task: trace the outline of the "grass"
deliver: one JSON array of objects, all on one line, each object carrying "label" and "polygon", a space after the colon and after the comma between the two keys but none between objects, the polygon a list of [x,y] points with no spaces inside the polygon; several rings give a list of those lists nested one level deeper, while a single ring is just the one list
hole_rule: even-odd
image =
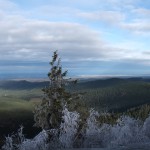
[{"label": "grass", "polygon": [[[17,93],[19,91],[15,91],[13,94],[14,94],[14,95],[11,95],[12,91],[11,92],[9,91],[8,93],[10,92],[10,94],[8,95],[10,96],[4,96],[2,95],[2,91],[1,89],[0,102],[0,120],[8,118],[6,117],[8,116],[12,118],[16,118],[21,117],[25,115],[27,115],[27,113],[31,114],[33,109],[33,103],[29,101],[26,101],[20,98],[19,97],[21,94],[18,96],[17,94],[16,97],[15,96],[15,92]],[[24,112],[26,113],[21,113]]]},{"label": "grass", "polygon": [[6,91],[0,90],[0,140],[0,146],[2,142],[3,144],[4,138],[5,135],[6,137],[9,133],[10,134],[18,129],[20,125],[22,125],[26,128],[24,128],[24,133],[29,136],[27,137],[32,137],[36,134],[39,129],[33,127],[34,121],[33,114],[34,102],[32,101],[28,101],[20,98],[22,97],[28,92],[26,91],[7,91],[8,95],[4,95]]},{"label": "grass", "polygon": [[36,88],[38,89],[33,89],[19,90],[10,90],[0,89],[0,100],[5,99],[3,98],[8,98],[10,100],[18,99],[30,101],[31,98],[40,98],[42,97],[42,93],[41,89],[40,89]]}]

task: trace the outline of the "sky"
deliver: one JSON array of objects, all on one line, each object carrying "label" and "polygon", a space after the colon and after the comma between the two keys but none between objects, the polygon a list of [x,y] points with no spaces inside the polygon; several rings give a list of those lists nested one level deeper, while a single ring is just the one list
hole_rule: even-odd
[{"label": "sky", "polygon": [[150,75],[150,0],[94,0],[90,1],[86,0],[0,0],[0,79],[11,78],[43,78],[47,77],[47,74],[50,69],[49,63],[52,55],[55,50],[58,50],[64,70],[68,70],[68,76],[79,77],[111,76],[129,75],[133,76]]}]

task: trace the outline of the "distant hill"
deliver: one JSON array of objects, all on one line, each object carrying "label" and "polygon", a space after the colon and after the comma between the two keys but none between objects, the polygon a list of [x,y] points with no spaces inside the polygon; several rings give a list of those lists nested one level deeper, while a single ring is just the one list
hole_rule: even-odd
[{"label": "distant hill", "polygon": [[[79,80],[79,82],[75,87],[75,89],[79,89],[77,90],[83,89],[87,89],[100,88],[113,86],[126,83],[133,82],[150,82],[150,78],[111,78],[107,79],[101,79],[85,80],[84,82]],[[31,89],[38,88],[42,88],[49,85],[49,81],[40,81],[42,80],[36,81],[19,80],[1,80],[0,83],[0,88],[3,89],[16,90]]]},{"label": "distant hill", "polygon": [[146,82],[150,82],[150,78],[134,77],[136,78],[115,78],[103,79],[99,79],[90,81],[82,82],[80,83],[79,81],[79,84],[75,87],[78,89],[86,89],[99,88],[103,88],[113,86],[122,84],[127,83],[133,83],[131,82],[136,83],[134,82],[139,83]]},{"label": "distant hill", "polygon": [[0,87],[1,89],[16,90],[31,89],[38,88],[42,88],[46,86],[48,86],[49,82],[47,81],[43,81],[39,82],[35,81],[36,82],[30,82],[25,80],[15,81],[9,80],[5,80],[7,81],[0,81]]},{"label": "distant hill", "polygon": [[[98,79],[88,80],[83,82],[79,80],[78,84],[74,85],[76,86],[70,86],[66,88],[72,91],[73,90],[85,93],[85,94],[81,101],[79,101],[83,103],[90,107],[96,108],[97,110],[101,109],[101,110],[106,108],[108,111],[115,110],[123,111],[127,109],[128,108],[129,109],[133,107],[138,106],[145,104],[150,104],[150,79],[148,78],[111,78],[107,79]],[[6,81],[0,81],[0,89],[5,90],[17,90],[15,91],[8,91],[10,92],[9,97],[10,95],[13,99],[15,96],[19,97],[24,100],[29,100],[33,98],[41,98],[42,100],[42,94],[41,89],[45,87],[45,86],[49,86],[49,81],[40,81],[42,80],[37,81],[29,80],[31,81],[21,80],[8,80]],[[23,92],[17,92],[20,90],[26,90]],[[16,91],[16,95],[11,93],[11,92],[15,93]],[[18,96],[18,93],[22,93],[20,94]],[[27,90],[31,90],[31,92],[29,91]]]}]

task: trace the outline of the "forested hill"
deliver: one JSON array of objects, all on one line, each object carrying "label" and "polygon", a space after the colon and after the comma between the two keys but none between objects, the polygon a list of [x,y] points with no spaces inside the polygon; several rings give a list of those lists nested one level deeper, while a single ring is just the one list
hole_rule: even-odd
[{"label": "forested hill", "polygon": [[11,80],[7,80],[5,81],[0,81],[0,87],[1,89],[16,90],[31,89],[38,88],[42,88],[46,86],[48,86],[49,82],[47,81],[39,81],[41,82],[36,81],[32,82],[24,80],[16,81]]},{"label": "forested hill", "polygon": [[108,87],[122,84],[131,83],[143,83],[150,82],[150,78],[140,78],[136,77],[134,78],[113,78],[103,79],[99,79],[91,81],[88,81],[88,80],[84,82],[79,82],[78,86],[77,84],[77,89],[86,89],[99,88]]},{"label": "forested hill", "polygon": [[[150,78],[110,78],[108,79],[99,79],[87,80],[89,79],[82,81],[84,80],[79,80],[79,83],[74,87],[77,89],[86,89],[99,88],[113,86],[126,83],[131,83],[135,82],[137,83],[150,82]],[[2,89],[19,90],[27,89],[42,88],[49,85],[49,81],[33,81],[21,80],[17,81],[13,80],[1,80],[0,83],[0,88]]]}]

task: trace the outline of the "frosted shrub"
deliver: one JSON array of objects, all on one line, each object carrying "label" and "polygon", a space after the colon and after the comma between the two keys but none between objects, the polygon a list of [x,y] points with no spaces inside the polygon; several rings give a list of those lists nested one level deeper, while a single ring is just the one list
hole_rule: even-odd
[{"label": "frosted shrub", "polygon": [[[138,120],[136,120],[127,116],[123,116],[119,118],[116,124],[112,126],[113,125],[105,124],[99,124],[96,119],[99,115],[97,112],[92,109],[91,108],[89,117],[87,119],[85,127],[85,131],[83,135],[83,144],[77,146],[80,148],[80,147],[85,148],[94,148],[98,147],[100,148],[104,147],[107,148],[120,147],[124,146],[132,148],[137,147],[142,147],[143,145],[150,146],[150,124],[150,117],[146,119],[144,123]],[[79,119],[80,115],[76,112],[71,112],[65,107],[62,112],[63,116],[63,122],[61,122],[60,129],[56,129],[44,130],[32,139],[25,139],[24,135],[22,133],[22,128],[18,130],[18,133],[8,137],[7,136],[5,145],[3,146],[3,150],[34,150],[32,149],[41,150],[59,149],[64,148],[71,148],[78,147],[74,144],[79,140],[78,133],[79,135],[78,130],[79,124],[81,120]]]},{"label": "frosted shrub", "polygon": [[[66,106],[62,112],[63,116],[62,115],[63,121],[60,126],[60,129],[56,130],[57,129],[51,129],[46,131],[44,130],[37,135],[36,137],[31,140],[26,140],[25,143],[24,141],[20,147],[21,150],[28,150],[32,149],[41,150],[45,150],[61,148],[69,148],[73,147],[73,143],[78,126],[79,114],[76,112],[69,112]],[[50,138],[49,139],[49,134],[52,137]]]},{"label": "frosted shrub", "polygon": [[[99,116],[98,112],[97,112],[93,109],[91,109],[90,112],[90,114],[88,118],[87,119],[87,124],[85,136],[84,147],[92,147],[94,146],[95,148],[95,145],[99,145],[99,142],[102,142],[99,140],[99,136],[98,135],[100,131],[99,128],[96,118],[97,117]],[[95,137],[96,136],[98,137]]]},{"label": "frosted shrub", "polygon": [[1,148],[4,150],[13,150],[13,141],[12,136],[8,136],[7,138],[6,136],[5,145]]},{"label": "frosted shrub", "polygon": [[69,112],[67,108],[65,106],[65,108],[62,113],[63,113],[63,120],[65,120],[61,123],[60,130],[60,135],[59,139],[63,146],[63,147],[67,148],[68,147],[73,147],[73,144],[75,136],[77,132],[78,127],[78,123],[80,115],[76,112]]},{"label": "frosted shrub", "polygon": [[146,136],[150,138],[150,115],[145,121],[143,127],[143,131]]},{"label": "frosted shrub", "polygon": [[134,119],[126,116],[124,116],[119,119],[118,120],[116,125],[111,128],[111,131],[112,137],[110,145],[116,145],[114,146],[119,145],[117,146],[122,145],[127,145],[132,143],[136,143],[143,142],[147,140],[147,138],[142,132],[142,128],[143,126],[141,121],[137,120]]},{"label": "frosted shrub", "polygon": [[6,137],[5,145],[2,147],[4,150],[10,150],[19,149],[20,144],[22,144],[25,140],[25,138],[23,134],[23,126],[21,126],[18,130],[16,134],[12,134],[11,136]]},{"label": "frosted shrub", "polygon": [[93,109],[90,111],[90,115],[88,119],[87,120],[87,125],[85,139],[84,143],[84,147],[109,147],[109,148],[122,146],[135,145],[145,143],[150,143],[150,137],[149,139],[150,133],[150,128],[149,130],[150,124],[150,117],[145,120],[144,125],[141,121],[137,120],[136,120],[127,116],[123,116],[119,118],[116,125],[102,124],[101,126],[97,123],[96,118],[96,117],[100,115],[95,111]]},{"label": "frosted shrub", "polygon": [[111,128],[111,125],[105,124],[100,125],[97,121],[97,119],[95,119],[101,115],[104,115],[104,113],[100,114],[96,111],[93,109],[91,109],[90,112],[89,118],[87,120],[87,125],[85,139],[84,146],[87,147],[106,147],[108,145],[110,137],[111,137],[111,130],[110,132]]},{"label": "frosted shrub", "polygon": [[44,130],[41,132],[35,137],[31,140],[27,139],[23,142],[22,143],[19,148],[21,150],[34,150],[32,149],[41,150],[46,150],[48,146],[47,139],[48,141],[48,135],[46,131]]},{"label": "frosted shrub", "polygon": [[33,149],[40,150],[45,150],[61,148],[69,148],[73,147],[75,136],[77,132],[79,117],[80,117],[78,113],[76,112],[69,112],[66,106],[62,112],[63,116],[63,121],[60,126],[60,129],[56,129],[44,130],[42,131],[36,136],[32,139],[25,139],[25,138],[22,132],[23,132],[23,127],[20,128],[17,133],[11,136],[6,137],[5,145],[3,146],[3,150],[35,150]]}]

